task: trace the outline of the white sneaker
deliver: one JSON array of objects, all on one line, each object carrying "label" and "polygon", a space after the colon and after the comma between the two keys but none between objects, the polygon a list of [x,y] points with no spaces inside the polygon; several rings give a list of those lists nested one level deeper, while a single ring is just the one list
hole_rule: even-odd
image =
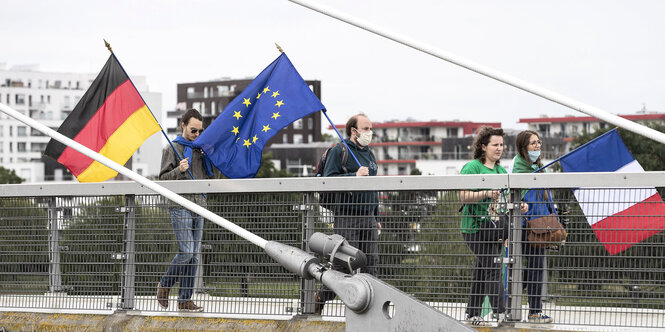
[{"label": "white sneaker", "polygon": [[469,325],[478,326],[489,326],[489,322],[485,321],[482,317],[478,316],[474,316],[472,317],[468,317],[466,320],[466,321]]}]

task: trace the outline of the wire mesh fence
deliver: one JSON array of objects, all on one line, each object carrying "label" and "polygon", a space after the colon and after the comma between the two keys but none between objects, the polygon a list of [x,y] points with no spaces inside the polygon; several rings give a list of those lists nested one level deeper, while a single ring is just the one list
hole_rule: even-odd
[{"label": "wire mesh fence", "polygon": [[[502,311],[488,299],[504,300],[506,320],[528,321],[529,315],[540,310],[560,324],[665,328],[665,237],[662,226],[665,217],[662,200],[649,195],[658,192],[628,182],[614,188],[584,189],[586,193],[547,177],[537,176],[540,186],[552,187],[548,196],[568,234],[564,243],[533,249],[526,236],[528,230],[520,209],[521,188],[512,187],[506,203],[508,242],[492,242],[493,250],[478,255],[463,232],[461,191],[481,187],[482,181],[470,181],[465,185],[451,185],[448,178],[430,177],[427,185],[408,177],[401,179],[399,190],[379,179],[368,179],[373,186],[338,185],[351,194],[325,203],[317,186],[302,191],[299,179],[282,179],[278,188],[268,181],[255,180],[255,187],[232,190],[217,189],[203,181],[182,181],[186,191],[207,190],[207,209],[268,240],[306,249],[308,237],[314,232],[354,232],[367,228],[359,240],[370,243],[378,259],[370,262],[370,271],[382,280],[456,318],[462,320],[471,308],[492,320],[491,310]],[[178,250],[168,202],[160,196],[130,189],[123,193],[78,196],[16,193],[0,196],[0,308],[6,311],[40,309],[91,311],[139,310],[145,312],[177,311],[178,283],[170,290],[169,309],[161,309],[156,299],[157,286]],[[192,299],[208,313],[277,316],[314,313],[314,293],[322,286],[292,274],[268,257],[263,250],[211,222],[204,223]],[[487,276],[483,283],[497,283],[496,287],[482,288],[480,305],[469,302],[474,287],[474,272]],[[345,308],[340,301],[331,297],[322,310],[324,316],[343,317]],[[487,265],[476,264],[485,255],[492,256]],[[357,188],[376,188],[376,191],[361,191]]]}]

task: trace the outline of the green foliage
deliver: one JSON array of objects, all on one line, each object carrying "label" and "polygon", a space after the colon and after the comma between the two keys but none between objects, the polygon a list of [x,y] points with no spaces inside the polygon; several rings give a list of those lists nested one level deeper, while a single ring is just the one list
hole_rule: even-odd
[{"label": "green foliage", "polygon": [[7,169],[1,166],[0,167],[0,184],[19,184],[25,181],[23,179],[17,175],[16,174],[15,170],[11,169]]},{"label": "green foliage", "polygon": [[0,240],[0,294],[42,294],[48,290],[48,221],[45,207],[47,203],[37,198],[4,198],[0,199]]},{"label": "green foliage", "polygon": [[413,168],[412,170],[411,168],[410,175],[422,175],[422,172],[417,168]]}]

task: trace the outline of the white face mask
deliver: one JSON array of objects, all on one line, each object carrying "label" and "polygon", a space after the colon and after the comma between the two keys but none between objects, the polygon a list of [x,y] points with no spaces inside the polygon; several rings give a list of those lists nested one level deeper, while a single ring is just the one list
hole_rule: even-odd
[{"label": "white face mask", "polygon": [[540,150],[537,150],[533,151],[527,151],[531,162],[536,162],[539,157],[540,157],[541,152]]},{"label": "white face mask", "polygon": [[357,129],[356,132],[358,135],[356,138],[357,142],[362,146],[368,146],[371,142],[373,136],[373,132],[370,130],[366,132],[359,132]]}]

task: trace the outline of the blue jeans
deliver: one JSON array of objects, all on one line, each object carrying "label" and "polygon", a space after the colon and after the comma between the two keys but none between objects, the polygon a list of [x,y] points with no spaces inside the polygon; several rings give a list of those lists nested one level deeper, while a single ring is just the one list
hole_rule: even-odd
[{"label": "blue jeans", "polygon": [[180,284],[178,298],[178,303],[183,303],[187,301],[191,298],[193,292],[194,278],[197,268],[198,260],[198,255],[200,250],[203,231],[203,217],[200,216],[186,209],[178,208],[169,208],[169,211],[178,246],[178,252],[171,262],[169,267],[165,274],[161,279],[160,283],[163,288],[171,288],[180,278]]}]

